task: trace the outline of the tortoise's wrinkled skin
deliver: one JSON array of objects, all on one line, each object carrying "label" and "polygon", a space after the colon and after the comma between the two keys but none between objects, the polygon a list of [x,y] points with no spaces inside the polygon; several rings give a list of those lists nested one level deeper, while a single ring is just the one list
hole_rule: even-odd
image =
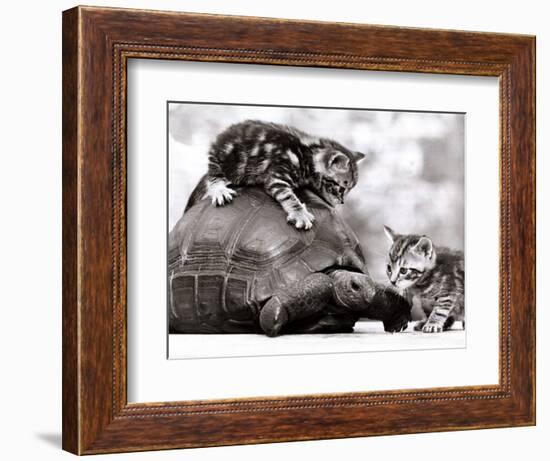
[{"label": "tortoise's wrinkled skin", "polygon": [[306,190],[299,192],[300,198],[315,215],[315,226],[307,232],[297,230],[286,222],[285,211],[260,188],[243,188],[231,204],[221,207],[212,206],[209,200],[202,200],[187,210],[170,233],[168,247],[169,257],[169,326],[172,333],[264,333],[270,336],[287,333],[350,332],[360,316],[382,320],[387,331],[399,331],[405,327],[410,314],[410,305],[394,292],[379,289],[369,276],[358,240],[337,211],[313,193]]}]

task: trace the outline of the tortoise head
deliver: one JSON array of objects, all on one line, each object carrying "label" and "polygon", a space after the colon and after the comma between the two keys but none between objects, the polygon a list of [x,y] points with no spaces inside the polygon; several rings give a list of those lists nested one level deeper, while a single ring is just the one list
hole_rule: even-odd
[{"label": "tortoise head", "polygon": [[360,313],[364,311],[366,306],[370,304],[376,293],[376,288],[374,282],[368,275],[361,273],[345,270],[337,270],[332,273],[334,286],[334,296],[340,305],[349,309],[355,312]]},{"label": "tortoise head", "polygon": [[406,329],[411,318],[411,306],[409,302],[390,288],[377,285],[369,275],[345,270],[337,270],[332,273],[334,283],[334,296],[340,305],[363,317],[383,321],[385,331],[392,332],[398,332]]}]

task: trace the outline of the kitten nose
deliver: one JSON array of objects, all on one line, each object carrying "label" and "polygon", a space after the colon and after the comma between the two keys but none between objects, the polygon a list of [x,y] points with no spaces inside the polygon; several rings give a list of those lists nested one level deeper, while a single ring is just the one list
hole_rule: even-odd
[{"label": "kitten nose", "polygon": [[397,280],[390,280],[391,284],[394,286],[396,286]]}]

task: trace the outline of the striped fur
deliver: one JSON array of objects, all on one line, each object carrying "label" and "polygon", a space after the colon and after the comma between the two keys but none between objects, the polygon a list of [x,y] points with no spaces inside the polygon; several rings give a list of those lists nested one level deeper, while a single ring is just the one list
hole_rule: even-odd
[{"label": "striped fur", "polygon": [[414,327],[428,333],[439,332],[450,328],[456,320],[462,321],[465,326],[464,292],[464,257],[462,252],[443,247],[435,247],[429,237],[417,235],[401,235],[397,234],[385,225],[385,231],[392,244],[389,250],[386,271],[390,282],[399,289],[407,292],[415,305],[420,304],[428,319]]},{"label": "striped fur", "polygon": [[333,206],[344,201],[345,196],[357,184],[357,162],[365,156],[361,153],[351,151],[335,141],[328,139],[315,137],[288,126],[254,120],[249,120],[232,125],[217,136],[209,151],[208,174],[197,188],[187,206],[188,208],[205,194],[211,198],[214,204],[222,205],[231,201],[235,192],[227,186],[264,186],[266,192],[279,202],[287,214],[288,221],[294,223],[297,228],[310,229],[315,218],[297,197],[294,191],[302,187],[310,187]]}]

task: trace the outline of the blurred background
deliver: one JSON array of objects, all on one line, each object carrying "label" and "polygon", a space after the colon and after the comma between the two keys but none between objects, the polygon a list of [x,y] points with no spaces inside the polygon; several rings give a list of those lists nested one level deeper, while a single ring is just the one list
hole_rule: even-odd
[{"label": "blurred background", "polygon": [[200,178],[207,170],[207,152],[216,135],[229,125],[247,119],[256,119],[287,124],[316,136],[332,138],[350,149],[362,151],[368,156],[359,165],[359,181],[339,210],[360,239],[371,274],[377,281],[386,281],[385,259],[389,244],[383,231],[383,224],[390,225],[397,233],[415,233],[429,235],[436,244],[464,250],[464,114],[433,113],[348,109],[330,109],[221,105],[182,103],[169,103],[168,175],[169,183],[169,229],[173,226],[181,216],[188,198]]}]

